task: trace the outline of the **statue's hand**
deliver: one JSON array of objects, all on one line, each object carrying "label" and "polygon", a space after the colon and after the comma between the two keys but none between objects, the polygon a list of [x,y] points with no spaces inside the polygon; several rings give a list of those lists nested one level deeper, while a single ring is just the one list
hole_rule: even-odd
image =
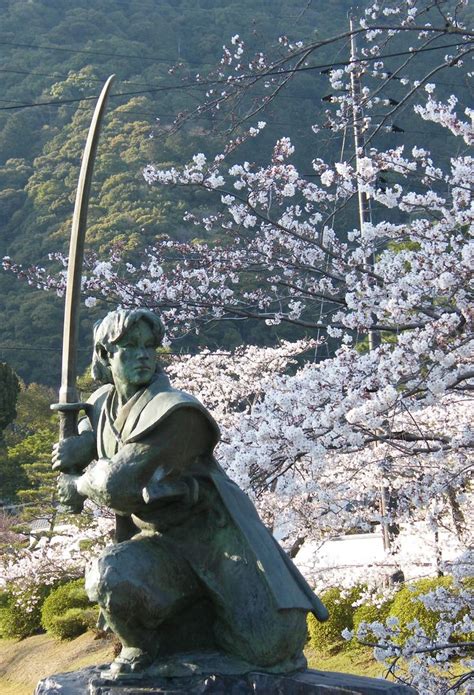
[{"label": "statue's hand", "polygon": [[95,437],[93,433],[88,431],[76,436],[70,437],[54,444],[52,452],[52,468],[59,471],[68,472],[73,470],[78,471],[82,471],[91,461],[94,457],[95,453]]},{"label": "statue's hand", "polygon": [[80,513],[82,510],[85,497],[80,494],[77,489],[77,481],[79,476],[61,473],[58,478],[57,485],[58,495],[58,499],[61,505],[61,511],[68,513]]},{"label": "statue's hand", "polygon": [[152,477],[142,492],[143,499],[147,505],[160,504],[178,500],[189,505],[194,505],[198,501],[199,493],[199,485],[196,479],[190,476],[186,476],[176,480],[163,480],[159,473]]}]

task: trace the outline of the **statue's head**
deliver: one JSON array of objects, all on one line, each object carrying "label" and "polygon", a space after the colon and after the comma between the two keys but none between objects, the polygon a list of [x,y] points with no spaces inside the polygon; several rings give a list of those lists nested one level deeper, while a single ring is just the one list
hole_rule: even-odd
[{"label": "statue's head", "polygon": [[[158,368],[154,355],[154,351],[162,342],[164,335],[164,326],[160,318],[149,309],[118,309],[107,314],[105,318],[95,324],[94,329],[94,349],[92,363],[92,377],[101,383],[114,383],[114,364],[127,368],[127,364],[121,357],[124,351],[130,353],[135,361],[147,363],[146,353],[148,353],[148,363],[153,354],[153,369]],[[140,378],[137,374],[130,375],[125,372],[125,379]],[[134,365],[130,364],[130,369],[134,370]],[[145,373],[148,367],[143,366]]]}]

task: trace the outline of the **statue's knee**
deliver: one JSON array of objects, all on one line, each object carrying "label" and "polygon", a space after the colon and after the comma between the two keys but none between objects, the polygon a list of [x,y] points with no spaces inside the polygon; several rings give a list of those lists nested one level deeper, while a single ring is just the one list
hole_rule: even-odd
[{"label": "statue's knee", "polygon": [[234,635],[234,640],[230,650],[237,648],[241,657],[250,662],[265,667],[270,667],[282,662],[296,658],[302,654],[302,650],[306,640],[306,617],[304,612],[299,610],[277,611],[268,610],[264,617],[257,624],[251,620],[247,626],[242,626],[240,633]]},{"label": "statue's knee", "polygon": [[102,607],[106,600],[117,585],[123,582],[120,569],[121,563],[117,556],[118,554],[112,550],[107,549],[102,555],[91,563],[86,572],[85,583],[86,591],[91,601],[97,601]]},{"label": "statue's knee", "polygon": [[100,571],[98,565],[98,559],[94,559],[88,566],[86,569],[85,578],[85,589],[88,596],[91,601],[96,602],[98,601],[99,588],[100,576]]},{"label": "statue's knee", "polygon": [[281,660],[291,659],[298,656],[302,651],[307,638],[306,612],[294,609],[281,612],[274,624],[268,631],[268,640],[264,648],[264,654],[261,656],[266,659],[268,665],[277,657]]}]

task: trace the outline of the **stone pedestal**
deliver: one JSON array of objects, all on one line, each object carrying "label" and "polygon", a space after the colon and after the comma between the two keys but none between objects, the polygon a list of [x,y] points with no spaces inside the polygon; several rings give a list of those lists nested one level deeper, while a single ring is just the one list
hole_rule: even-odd
[{"label": "stone pedestal", "polygon": [[79,671],[54,675],[39,682],[34,695],[124,695],[415,695],[415,690],[403,685],[379,679],[375,679],[340,673],[319,671],[310,669],[292,674],[276,675],[254,672],[243,675],[200,675],[178,678],[158,678],[127,681],[110,680],[103,677],[98,667],[91,667]]}]

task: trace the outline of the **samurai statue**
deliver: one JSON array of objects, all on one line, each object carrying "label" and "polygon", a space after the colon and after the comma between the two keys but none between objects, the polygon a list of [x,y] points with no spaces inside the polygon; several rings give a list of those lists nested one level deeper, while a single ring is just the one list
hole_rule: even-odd
[{"label": "samurai statue", "polygon": [[161,345],[165,330],[159,317],[148,309],[114,310],[95,326],[92,376],[102,385],[89,397],[88,416],[79,422],[79,436],[68,437],[53,447],[53,468],[60,471],[59,494],[62,502],[76,508],[87,498],[114,511],[117,519],[115,540],[86,570],[86,589],[91,600],[98,603],[107,626],[117,635],[123,647],[108,671],[114,678],[153,672],[174,676],[208,667],[220,672],[241,673],[258,670],[279,674],[305,668],[306,614],[311,611],[320,620],[327,619],[328,613],[309,585],[261,521],[251,500],[226,474],[212,454],[219,440],[219,428],[209,412],[195,397],[173,388],[157,359],[156,348]]}]

